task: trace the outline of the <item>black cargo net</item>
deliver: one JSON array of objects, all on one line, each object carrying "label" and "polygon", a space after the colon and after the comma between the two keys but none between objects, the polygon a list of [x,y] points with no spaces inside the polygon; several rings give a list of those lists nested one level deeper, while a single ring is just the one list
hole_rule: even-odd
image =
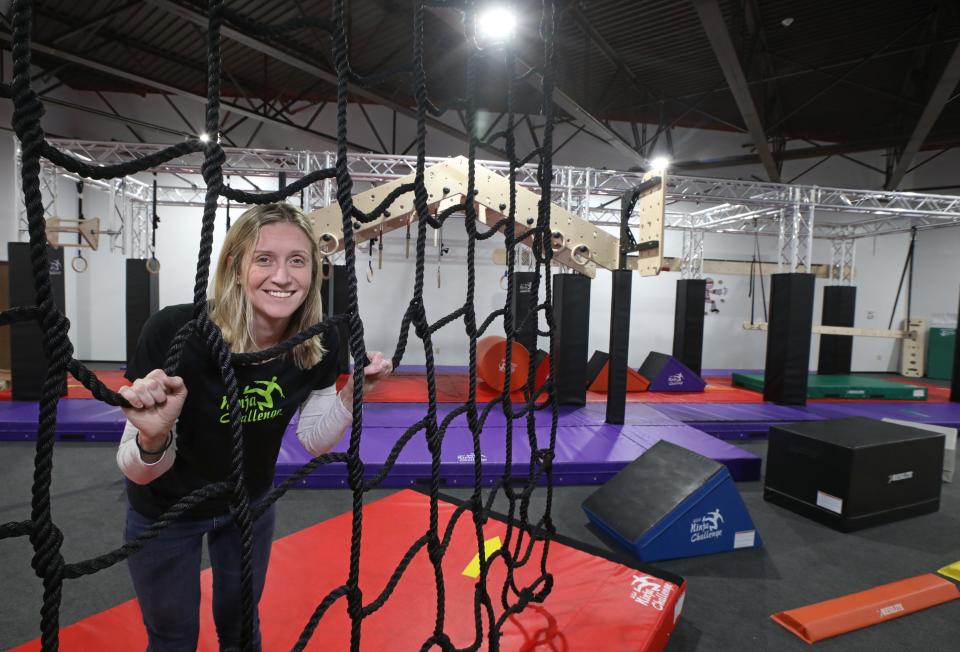
[{"label": "black cargo net", "polygon": [[[33,548],[32,566],[44,587],[40,624],[43,651],[58,650],[62,582],[92,574],[127,558],[191,508],[215,497],[228,497],[232,519],[241,533],[242,563],[243,648],[251,649],[254,609],[251,553],[253,521],[297,482],[322,464],[346,463],[353,503],[348,577],[320,601],[293,649],[303,649],[330,606],[344,598],[351,621],[351,650],[360,648],[363,619],[385,604],[413,558],[425,550],[434,571],[437,601],[433,629],[420,648],[457,649],[444,629],[446,594],[441,562],[459,519],[472,518],[481,563],[473,599],[475,638],[464,650],[499,649],[500,630],[507,618],[549,595],[553,580],[546,565],[551,535],[552,463],[557,424],[553,361],[554,347],[551,296],[550,196],[552,176],[554,33],[555,11],[552,0],[543,0],[540,20],[543,54],[542,76],[544,129],[539,148],[518,158],[514,138],[513,91],[517,82],[512,54],[506,53],[508,125],[501,134],[509,160],[509,198],[504,219],[478,233],[475,203],[476,100],[478,50],[467,57],[463,106],[469,141],[469,176],[463,203],[432,215],[424,183],[426,115],[439,113],[428,97],[423,61],[425,5],[462,8],[467,35],[474,32],[473,2],[417,1],[413,15],[413,51],[410,65],[364,77],[351,70],[348,53],[344,0],[334,0],[331,20],[298,20],[295,25],[265,25],[224,8],[222,0],[210,1],[207,34],[208,83],[205,120],[208,142],[193,139],[121,165],[91,166],[48,144],[41,124],[43,105],[31,85],[32,2],[15,0],[12,13],[13,82],[0,88],[14,103],[13,126],[21,144],[23,201],[26,207],[36,304],[0,312],[0,325],[35,319],[43,330],[47,368],[40,401],[30,518],[0,525],[0,538],[28,536]],[[219,365],[228,398],[232,435],[231,470],[227,481],[212,483],[182,498],[139,539],[95,558],[67,563],[62,552],[63,535],[52,519],[50,490],[58,404],[70,372],[101,402],[126,407],[125,399],[108,389],[75,356],[68,336],[69,322],[53,301],[39,177],[42,158],[82,178],[111,179],[148,171],[184,155],[203,152],[202,174],[206,185],[194,295],[194,316],[173,339],[164,371],[175,375],[184,341],[200,336]],[[353,361],[365,361],[364,326],[358,310],[354,224],[378,220],[401,194],[413,193],[416,225],[416,271],[412,295],[403,315],[393,365],[401,364],[411,327],[424,344],[429,402],[424,417],[411,425],[396,442],[379,474],[366,476],[360,450],[363,431],[363,363],[354,364],[353,420],[347,452],[320,455],[252,506],[243,477],[243,432],[234,367],[258,363],[290,351],[294,346],[341,324],[349,325],[349,350]],[[233,354],[208,315],[206,303],[216,209],[219,197],[246,204],[279,202],[322,179],[334,179],[342,218],[348,290],[348,309],[266,351]],[[221,28],[223,24],[271,38],[308,25],[330,33],[337,76],[337,147],[335,167],[312,172],[277,192],[250,193],[231,188],[223,179],[224,154],[217,135],[220,122]],[[347,163],[347,84],[368,85],[388,75],[408,75],[416,101],[417,161],[414,181],[399,188],[368,214],[353,205],[353,185]],[[431,458],[429,527],[408,549],[385,586],[360,587],[363,494],[381,484],[406,444],[417,436],[425,436]],[[427,228],[439,229],[454,213],[463,213],[467,244],[467,300],[453,313],[430,323],[423,297]],[[464,414],[472,433],[474,489],[442,529],[439,522],[440,453],[447,426]],[[468,399],[438,422],[436,375],[432,339],[436,331],[463,319],[469,357]],[[507,254],[507,301],[478,325],[474,303],[476,242],[503,232]],[[531,355],[522,405],[510,403],[511,345],[526,319],[533,319],[541,336],[549,337],[550,374],[543,387],[534,387],[536,356]],[[485,404],[477,404],[477,339],[499,318],[507,336],[504,393]],[[506,416],[504,474],[482,495],[482,457],[479,436],[488,414],[496,408]],[[537,160],[540,195],[537,222],[519,238],[515,232],[516,172],[522,161]],[[530,292],[538,298],[542,276],[544,301],[518,317],[511,308],[517,246],[521,241],[535,252],[536,279]],[[506,498],[508,522],[502,547],[485,558],[483,528],[498,495]],[[514,421],[523,420],[531,452],[528,472],[513,478]],[[537,485],[546,485],[544,513],[533,521],[530,500]],[[551,410],[550,434],[537,436],[534,419],[536,409]],[[486,580],[492,564],[505,567],[505,583],[491,592]],[[525,586],[517,580],[517,569],[530,565],[536,576]]]}]

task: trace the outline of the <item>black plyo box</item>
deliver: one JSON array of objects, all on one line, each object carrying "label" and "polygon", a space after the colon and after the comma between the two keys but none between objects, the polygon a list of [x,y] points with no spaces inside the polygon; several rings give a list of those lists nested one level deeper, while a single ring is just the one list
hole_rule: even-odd
[{"label": "black plyo box", "polygon": [[848,532],[917,515],[936,512],[939,508],[944,447],[944,435],[861,417],[805,422],[772,426],[770,431],[764,492],[764,499],[841,531]]}]

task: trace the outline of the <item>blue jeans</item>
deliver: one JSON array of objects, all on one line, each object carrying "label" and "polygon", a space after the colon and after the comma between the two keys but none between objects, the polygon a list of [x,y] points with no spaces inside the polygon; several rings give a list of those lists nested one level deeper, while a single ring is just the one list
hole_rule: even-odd
[{"label": "blue jeans", "polygon": [[[221,650],[240,650],[242,612],[241,591],[241,549],[239,532],[228,514],[218,517],[181,519],[162,530],[158,537],[148,542],[145,547],[128,558],[128,565],[148,635],[148,652],[192,652],[196,650],[199,632],[200,578],[202,540],[206,534],[213,577],[213,613]],[[253,525],[253,569],[255,616],[254,649],[261,650],[259,620],[256,608],[262,594],[274,530],[275,513],[272,505]],[[135,539],[153,524],[152,520],[128,507],[124,537],[125,543]]]}]

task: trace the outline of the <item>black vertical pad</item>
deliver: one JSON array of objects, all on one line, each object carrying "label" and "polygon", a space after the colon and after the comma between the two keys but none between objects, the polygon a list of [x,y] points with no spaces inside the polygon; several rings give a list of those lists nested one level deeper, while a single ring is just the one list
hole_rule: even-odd
[{"label": "black vertical pad", "polygon": [[[826,286],[824,290],[822,316],[821,321],[822,325],[852,327],[854,323],[856,300],[856,288],[852,286]],[[821,335],[818,359],[818,374],[851,374],[853,336],[839,335]]]},{"label": "black vertical pad", "polygon": [[675,305],[674,333],[672,355],[697,375],[701,375],[704,323],[704,302],[706,287],[706,279],[683,279],[677,281]]},{"label": "black vertical pad", "polygon": [[150,273],[147,269],[147,259],[127,259],[125,272],[126,286],[126,359],[132,361],[142,329],[148,319],[159,310],[159,273]]},{"label": "black vertical pad", "polygon": [[514,272],[512,307],[514,318],[514,325],[517,330],[515,339],[526,348],[532,356],[537,350],[537,332],[538,314],[527,314],[536,307],[538,298],[533,292],[533,287],[538,275],[534,272]]},{"label": "black vertical pad", "polygon": [[[47,361],[43,346],[44,335],[39,324],[34,321],[11,324],[11,380],[13,400],[38,400],[41,395],[43,380],[47,367]],[[36,304],[36,299],[29,243],[9,242],[8,247],[9,275],[9,294],[11,307],[28,307]],[[49,279],[54,303],[62,312],[65,306],[63,249],[48,248],[49,268]]]},{"label": "black vertical pad", "polygon": [[[956,345],[954,348],[954,357],[953,361],[951,385],[950,402],[960,402],[960,345]],[[960,329],[960,309],[958,309],[958,329]]]},{"label": "black vertical pad", "polygon": [[806,405],[806,400],[814,292],[814,275],[805,273],[784,273],[771,275],[770,317],[767,336],[764,391],[763,399],[782,405]]},{"label": "black vertical pad", "polygon": [[629,341],[632,270],[612,270],[611,297],[609,379],[605,422],[616,424],[623,424],[625,415],[625,400],[627,381],[627,364]]},{"label": "black vertical pad", "polygon": [[554,276],[553,297],[553,307],[555,330],[555,352],[556,394],[558,403],[566,405],[586,405],[587,368],[590,304],[590,278],[579,274],[561,274]]},{"label": "black vertical pad", "polygon": [[[327,277],[323,279],[321,286],[324,316],[329,317],[336,314],[342,314],[348,312],[347,277],[347,265],[329,265],[325,268]],[[341,323],[338,327],[338,333],[340,341],[340,347],[338,355],[338,373],[345,373],[349,371],[349,326]]]}]

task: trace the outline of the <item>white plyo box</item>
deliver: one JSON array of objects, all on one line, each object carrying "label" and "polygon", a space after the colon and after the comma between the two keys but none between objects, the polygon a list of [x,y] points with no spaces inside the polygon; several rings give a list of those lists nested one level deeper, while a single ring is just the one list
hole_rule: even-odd
[{"label": "white plyo box", "polygon": [[883,421],[930,431],[940,433],[945,435],[945,444],[943,474],[942,478],[944,482],[951,483],[955,471],[958,430],[955,428],[933,425],[920,422],[888,418],[884,418]]}]

